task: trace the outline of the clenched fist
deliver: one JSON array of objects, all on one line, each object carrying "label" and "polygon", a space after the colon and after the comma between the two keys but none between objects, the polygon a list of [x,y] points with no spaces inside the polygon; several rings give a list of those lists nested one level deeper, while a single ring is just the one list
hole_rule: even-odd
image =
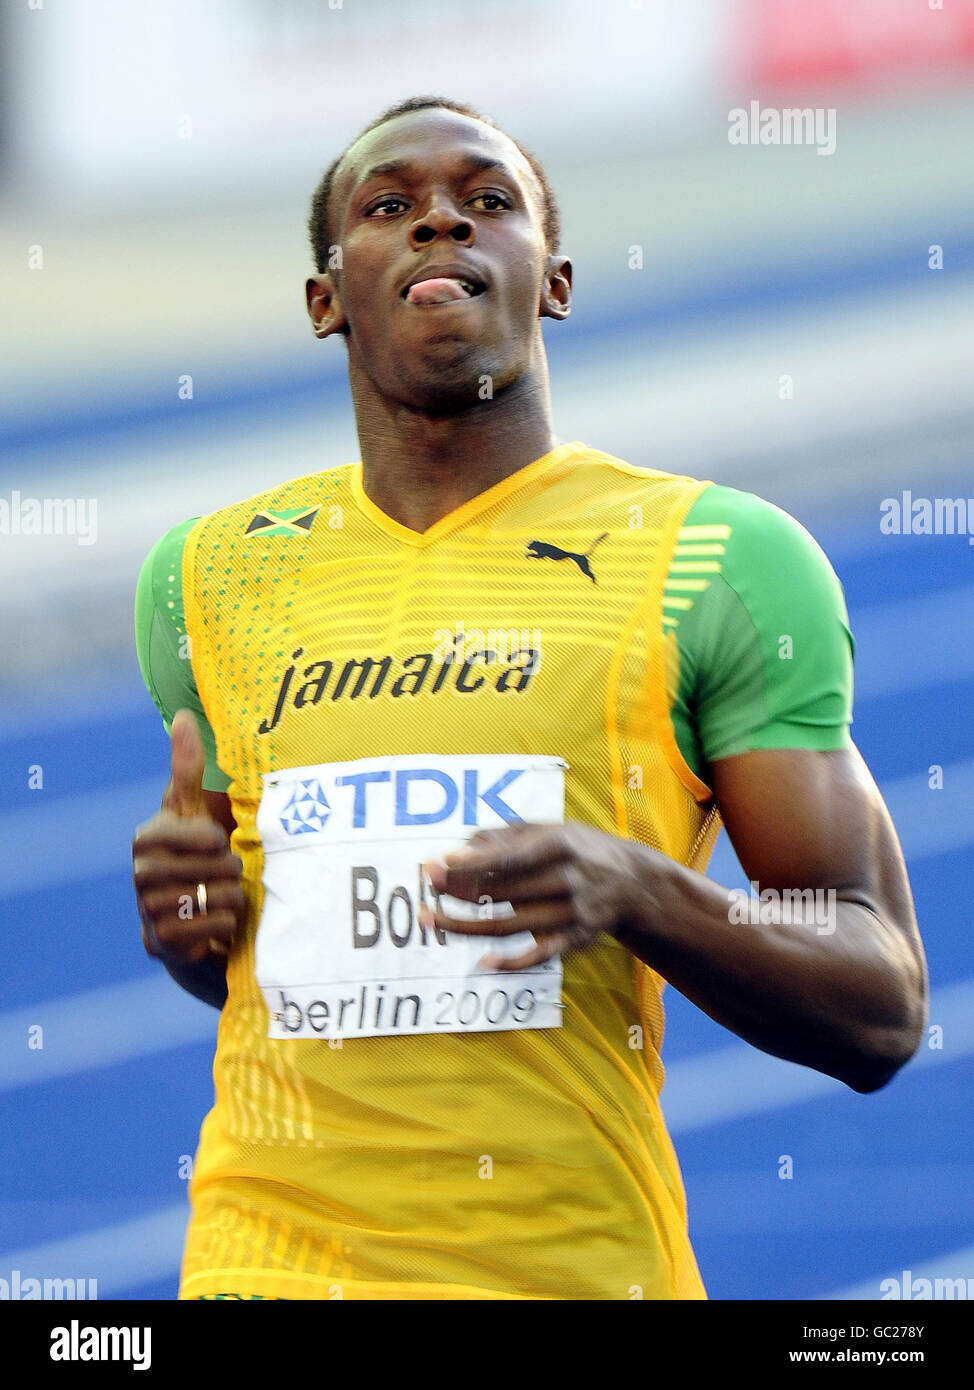
[{"label": "clenched fist", "polygon": [[246,909],[241,880],[242,860],[230,852],[227,832],[208,812],[202,784],[206,756],[192,711],[180,709],[174,717],[171,732],[171,780],[164,793],[161,811],[138,827],[133,840],[133,877],[146,952],[168,964],[178,965],[225,961]]}]

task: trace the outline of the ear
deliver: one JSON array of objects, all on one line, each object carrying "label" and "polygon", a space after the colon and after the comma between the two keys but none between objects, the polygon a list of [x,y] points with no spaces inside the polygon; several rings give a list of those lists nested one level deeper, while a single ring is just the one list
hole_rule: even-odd
[{"label": "ear", "polygon": [[336,286],[331,272],[313,275],[306,282],[306,298],[307,310],[317,337],[322,339],[335,333],[347,333],[347,323]]},{"label": "ear", "polygon": [[556,319],[564,319],[569,316],[571,309],[572,281],[572,263],[567,257],[549,256],[539,306],[539,317],[550,317]]}]

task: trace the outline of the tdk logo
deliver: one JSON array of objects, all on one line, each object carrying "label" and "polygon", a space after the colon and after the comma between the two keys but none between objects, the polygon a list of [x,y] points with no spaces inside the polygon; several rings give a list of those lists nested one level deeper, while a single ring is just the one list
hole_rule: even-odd
[{"label": "tdk logo", "polygon": [[281,825],[289,835],[313,833],[323,829],[330,814],[330,807],[318,779],[309,779],[298,783],[287,803],[281,816]]},{"label": "tdk logo", "polygon": [[400,839],[422,841],[421,858],[434,842],[465,842],[473,831],[526,823],[561,823],[564,819],[566,761],[557,754],[526,754],[517,749],[503,752],[450,754],[435,752],[382,755],[344,761],[310,763],[263,774],[264,790],[257,811],[257,829],[266,853],[307,847],[316,855],[318,846],[394,842]]},{"label": "tdk logo", "polygon": [[506,824],[523,823],[523,819],[502,795],[524,774],[524,768],[509,768],[497,774],[496,767],[490,773],[474,766],[459,770],[452,775],[437,767],[377,768],[339,773],[332,779],[327,797],[318,778],[297,782],[280,816],[280,823],[289,836],[323,831],[331,815],[348,829],[361,830],[430,826],[449,821],[473,828],[484,822],[484,808],[494,814],[485,818],[495,824],[495,817]]},{"label": "tdk logo", "polygon": [[398,827],[432,825],[451,819],[462,803],[462,824],[475,827],[478,823],[478,805],[481,801],[507,823],[519,823],[523,819],[499,795],[523,773],[521,769],[508,770],[485,787],[478,769],[464,769],[461,782],[438,768],[413,768],[394,771],[377,770],[347,774],[336,777],[334,786],[352,788],[351,826],[356,829],[366,828],[376,793],[371,788],[382,785],[391,787],[394,807],[393,824]]}]

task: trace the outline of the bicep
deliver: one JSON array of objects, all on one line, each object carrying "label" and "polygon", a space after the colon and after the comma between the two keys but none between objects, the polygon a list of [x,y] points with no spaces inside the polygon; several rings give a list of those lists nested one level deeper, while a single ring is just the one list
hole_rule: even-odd
[{"label": "bicep", "polygon": [[835,889],[839,897],[858,902],[902,933],[922,959],[909,882],[900,844],[888,809],[858,749],[852,743],[844,749],[824,752],[805,749],[757,750],[718,760],[711,766],[715,798],[730,839],[749,881],[757,882],[760,889]]}]

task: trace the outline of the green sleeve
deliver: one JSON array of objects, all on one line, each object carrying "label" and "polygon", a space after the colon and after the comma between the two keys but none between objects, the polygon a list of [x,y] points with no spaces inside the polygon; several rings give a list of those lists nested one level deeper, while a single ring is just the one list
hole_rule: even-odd
[{"label": "green sleeve", "polygon": [[752,494],[713,484],[697,498],[681,528],[664,591],[664,626],[677,640],[678,677],[671,701],[671,717],[680,752],[702,781],[709,782],[709,763],[754,749],[796,748],[828,751],[848,746],[852,707],[854,645],[841,585],[827,558],[810,534],[791,515]]},{"label": "green sleeve", "polygon": [[138,660],[144,683],[162,717],[167,734],[171,731],[172,719],[179,708],[189,708],[195,713],[207,757],[202,784],[205,790],[226,792],[231,780],[217,765],[215,738],[199,697],[189,655],[189,640],[186,634],[182,592],[182,556],[186,537],[198,518],[193,518],[169,530],[153,547],[142,566],[137,584],[135,604],[135,631]]}]

